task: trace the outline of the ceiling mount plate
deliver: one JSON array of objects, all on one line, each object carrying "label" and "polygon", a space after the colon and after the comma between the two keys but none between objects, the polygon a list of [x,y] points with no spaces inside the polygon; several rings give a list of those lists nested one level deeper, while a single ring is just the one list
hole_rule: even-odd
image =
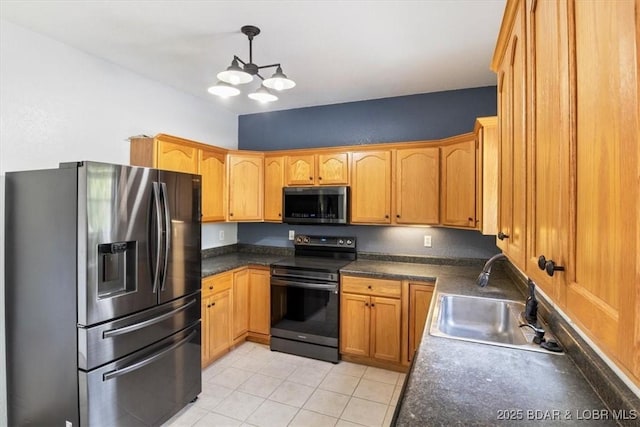
[{"label": "ceiling mount plate", "polygon": [[251,25],[246,25],[242,27],[241,28],[241,32],[247,36],[251,39],[259,34],[260,34],[260,30],[258,27]]}]

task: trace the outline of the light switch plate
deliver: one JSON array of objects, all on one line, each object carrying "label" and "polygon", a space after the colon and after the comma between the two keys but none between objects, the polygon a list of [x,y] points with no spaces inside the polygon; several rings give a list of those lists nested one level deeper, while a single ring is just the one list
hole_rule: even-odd
[{"label": "light switch plate", "polygon": [[432,247],[432,239],[430,235],[424,235],[424,247]]},{"label": "light switch plate", "polygon": [[219,233],[219,240],[222,241],[224,240],[225,235],[224,230],[220,230]]},{"label": "light switch plate", "polygon": [[290,240],[294,240],[295,236],[295,230],[289,230],[288,239]]}]

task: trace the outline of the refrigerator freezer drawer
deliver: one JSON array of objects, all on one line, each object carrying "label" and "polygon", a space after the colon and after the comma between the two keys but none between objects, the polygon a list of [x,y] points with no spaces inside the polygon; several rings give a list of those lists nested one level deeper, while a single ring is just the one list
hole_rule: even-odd
[{"label": "refrigerator freezer drawer", "polygon": [[90,370],[120,358],[156,342],[195,323],[200,319],[201,313],[200,291],[192,295],[110,322],[89,328],[78,327],[78,368],[84,370]]},{"label": "refrigerator freezer drawer", "polygon": [[201,391],[200,348],[200,323],[193,326],[127,357],[89,372],[79,371],[80,401],[80,425],[93,427],[141,425],[156,426],[163,423],[196,397]]}]

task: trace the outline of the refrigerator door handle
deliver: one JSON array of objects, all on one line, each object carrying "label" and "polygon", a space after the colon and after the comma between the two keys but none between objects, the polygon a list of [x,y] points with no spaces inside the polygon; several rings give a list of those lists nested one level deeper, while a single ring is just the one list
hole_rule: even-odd
[{"label": "refrigerator door handle", "polygon": [[197,330],[193,330],[188,336],[173,344],[167,347],[147,358],[127,366],[103,374],[103,381],[107,381],[127,374],[143,367],[156,361],[175,349],[183,345],[191,339],[197,332]]},{"label": "refrigerator door handle", "polygon": [[165,286],[166,282],[166,276],[168,268],[169,257],[171,245],[172,226],[171,221],[171,214],[169,208],[168,197],[168,193],[166,183],[160,183],[162,191],[164,212],[165,226],[164,254],[164,255],[161,291],[164,291]]},{"label": "refrigerator door handle", "polygon": [[160,187],[158,182],[153,182],[153,194],[155,207],[157,227],[156,230],[156,239],[157,241],[155,259],[155,267],[151,269],[156,271],[152,273],[153,293],[157,292],[159,280],[160,280],[161,260],[161,252],[163,239],[162,236],[162,216],[160,194]]},{"label": "refrigerator door handle", "polygon": [[185,310],[197,302],[197,299],[192,299],[186,304],[182,306],[163,314],[145,321],[133,324],[125,327],[112,329],[103,332],[103,338],[108,338],[125,334],[139,330],[146,327],[163,321],[174,316],[179,313]]}]

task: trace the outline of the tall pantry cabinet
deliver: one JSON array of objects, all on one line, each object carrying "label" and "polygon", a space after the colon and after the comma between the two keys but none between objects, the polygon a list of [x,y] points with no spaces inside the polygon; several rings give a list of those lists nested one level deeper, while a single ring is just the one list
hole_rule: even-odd
[{"label": "tall pantry cabinet", "polygon": [[[500,231],[504,234],[498,244],[515,265],[527,274],[636,385],[640,385],[640,176],[639,86],[640,6],[635,0],[598,1],[581,0],[508,0],[492,66],[498,77],[499,131],[501,152],[500,187]],[[511,246],[517,230],[514,214],[523,216],[523,253]],[[524,188],[526,207],[515,195],[515,185]],[[518,176],[518,171],[525,171],[524,179]]]}]

